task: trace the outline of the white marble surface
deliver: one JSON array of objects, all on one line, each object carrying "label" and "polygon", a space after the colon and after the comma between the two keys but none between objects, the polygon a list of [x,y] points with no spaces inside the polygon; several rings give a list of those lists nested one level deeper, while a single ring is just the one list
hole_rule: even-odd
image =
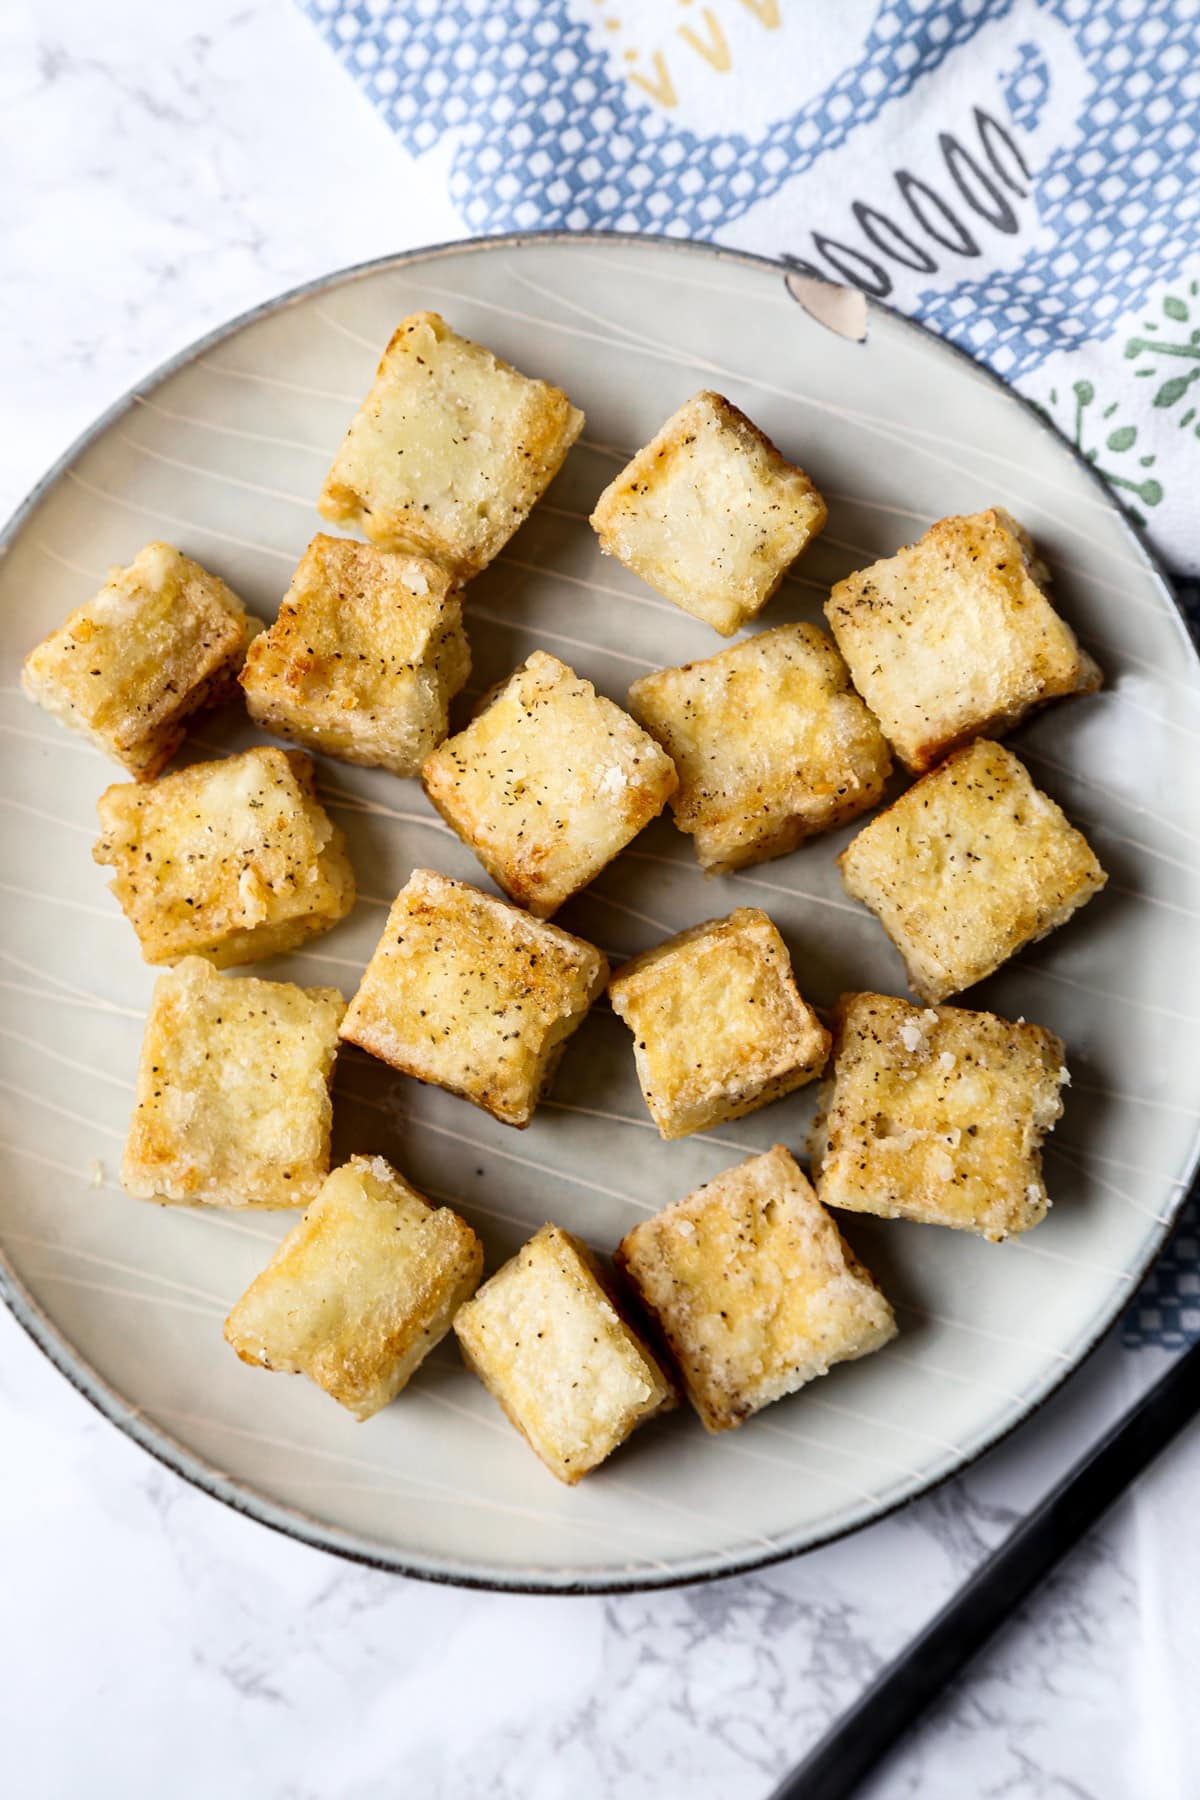
[{"label": "white marble surface", "polygon": [[[106,1425],[43,1361],[6,1314],[0,1317],[0,1707],[5,1791],[32,1800],[242,1797],[264,1800],[408,1800],[758,1797],[1055,1477],[1100,1423],[1157,1371],[1150,1357],[1109,1346],[1014,1440],[961,1480],[855,1539],[754,1577],[639,1599],[522,1599],[419,1585],[342,1564],[263,1530],[189,1488]],[[229,314],[338,264],[459,233],[455,221],[284,0],[39,0],[30,4],[0,8],[0,471],[0,513],[6,514],[67,441],[138,374]],[[869,1789],[873,1799],[1192,1800],[1200,1732],[1187,1672],[1200,1661],[1200,1631],[1190,1603],[1200,1572],[1188,1479],[1200,1480],[1200,1437],[1194,1432],[1076,1556]]]}]

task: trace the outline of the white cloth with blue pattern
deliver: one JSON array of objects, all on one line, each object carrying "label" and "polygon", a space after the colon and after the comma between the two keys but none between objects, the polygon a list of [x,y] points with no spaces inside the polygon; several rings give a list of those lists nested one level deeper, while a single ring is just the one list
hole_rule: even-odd
[{"label": "white cloth with blue pattern", "polygon": [[1200,571],[1200,9],[1196,0],[840,0],[836,8],[805,0],[299,0],[411,153],[428,158],[429,179],[444,180],[465,232],[594,227],[714,239],[861,285],[978,357],[1040,405],[1097,465],[1173,570]]}]

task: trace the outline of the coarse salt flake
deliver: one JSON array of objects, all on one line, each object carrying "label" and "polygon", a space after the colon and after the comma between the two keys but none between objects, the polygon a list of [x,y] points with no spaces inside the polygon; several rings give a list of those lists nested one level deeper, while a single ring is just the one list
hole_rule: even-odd
[{"label": "coarse salt flake", "polygon": [[616,765],[611,765],[601,776],[598,785],[601,792],[611,796],[621,793],[628,785],[627,777],[622,769]]}]

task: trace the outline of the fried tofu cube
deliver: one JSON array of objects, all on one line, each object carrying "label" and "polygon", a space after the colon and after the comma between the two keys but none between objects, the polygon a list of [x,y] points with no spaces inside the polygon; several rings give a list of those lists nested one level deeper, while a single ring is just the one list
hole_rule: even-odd
[{"label": "fried tofu cube", "polygon": [[856,1359],[879,1349],[897,1334],[892,1309],[866,1269],[858,1262],[787,1149],[779,1145],[730,1168],[685,1198],[634,1227],[621,1242],[614,1258],[659,1326],[683,1376],[686,1392],[707,1430],[714,1433],[738,1427],[752,1414],[828,1372],[835,1363]]},{"label": "fried tofu cube", "polygon": [[602,493],[590,518],[603,549],[676,605],[728,637],[762,610],[792,563],[825,524],[827,507],[807,474],[786,461],[769,438],[722,395],[703,390],[683,405]]},{"label": "fried tofu cube", "polygon": [[306,1376],[362,1421],[394,1400],[431,1350],[448,1334],[455,1312],[476,1289],[483,1267],[483,1248],[472,1229],[448,1207],[434,1208],[382,1158],[359,1155],[329,1175],[311,1205],[231,1311],[225,1323],[225,1338],[246,1364]]},{"label": "fried tofu cube", "polygon": [[825,1206],[970,1230],[996,1242],[1039,1224],[1049,1206],[1040,1157],[1041,1141],[1063,1112],[1060,1090],[1069,1080],[1061,1039],[1043,1027],[950,1007],[920,1008],[891,996],[865,993],[844,996],[838,1006],[833,1058],[811,1135],[817,1193]]},{"label": "fried tofu cube", "polygon": [[664,1139],[675,1139],[745,1115],[813,1080],[825,1066],[831,1036],[798,991],[785,942],[768,916],[758,909],[738,908],[724,918],[701,923],[630,960],[617,971],[608,986],[612,1008],[634,1033],[637,1072],[649,1112]]},{"label": "fried tofu cube", "polygon": [[156,1201],[231,1207],[303,1207],[313,1199],[328,1173],[332,1108],[329,1089],[345,1002],[337,989],[304,987],[254,978],[222,976],[203,958],[188,957],[157,979],[146,1024],[137,1076],[135,1108],[123,1159],[122,1184],[132,1196]]},{"label": "fried tofu cube", "polygon": [[541,380],[528,378],[481,346],[456,334],[436,312],[421,312],[402,319],[382,356],[372,387],[347,431],[325,480],[317,508],[325,519],[354,527],[382,548],[433,557],[460,579],[485,568],[515,532],[550,483],[582,429],[584,417],[561,390]]},{"label": "fried tofu cube", "polygon": [[545,1466],[560,1480],[571,1486],[606,1459],[643,1421],[677,1404],[673,1383],[650,1350],[617,1309],[611,1292],[584,1246],[556,1225],[547,1224],[458,1311],[453,1324],[463,1355]]},{"label": "fried tofu cube", "polygon": [[346,1015],[340,1036],[400,1071],[465,1098],[505,1123],[524,1128],[550,1083],[567,1041],[605,985],[609,965],[592,945],[467,884],[419,868],[396,898],[384,931]]},{"label": "fried tofu cube", "polygon": [[878,802],[891,769],[889,750],[874,718],[852,688],[843,660],[828,636],[810,624],[792,624],[762,632],[710,658],[646,675],[629,687],[628,708],[672,757],[681,782],[670,802],[678,829],[693,836],[698,860],[707,873],[724,873],[789,853],[809,837],[842,824]]},{"label": "fried tofu cube", "polygon": [[402,777],[416,777],[425,756],[447,736],[449,703],[470,673],[470,654],[462,622],[462,601],[449,573],[428,558],[383,551],[369,545],[319,534],[312,540],[298,566],[275,623],[252,643],[240,678],[250,716],[266,730],[353,764],[385,768]]},{"label": "fried tofu cube", "polygon": [[120,784],[108,788],[97,803],[102,836],[93,850],[94,860],[117,871],[110,887],[137,933],[146,963],[169,963],[198,954],[221,968],[287,952],[338,922],[355,904],[355,882],[341,830],[331,822],[316,797],[313,764],[307,755],[263,746],[219,760],[194,764],[148,785]]},{"label": "fried tofu cube", "polygon": [[959,750],[861,829],[838,859],[845,891],[874,910],[904,959],[913,991],[935,1003],[984,979],[1025,946],[1049,934],[1103,887],[1108,879],[1083,835],[1071,825],[1057,804],[1037,788],[1020,760],[1004,747],[985,739]]},{"label": "fried tofu cube", "polygon": [[128,567],[113,569],[101,590],[27,655],[22,672],[23,692],[66,726],[78,732],[140,780],[154,779],[176,751],[196,713],[230,697],[250,639],[261,626],[224,582],[166,543],[154,542],[144,547]]},{"label": "fried tofu cube", "polygon": [[920,774],[956,746],[980,734],[1000,735],[1036,708],[1056,698],[1095,691],[1102,684],[1102,673],[1048,599],[1049,576],[1025,530],[1005,510],[994,508],[976,515],[942,519],[916,543],[836,584],[824,611],[855,683],[908,770]]},{"label": "fried tofu cube", "polygon": [[592,880],[665,806],[678,781],[672,760],[631,717],[555,657],[537,650],[501,687],[466,729],[449,739],[426,759],[421,776],[430,801],[479,859],[486,871],[513,900],[545,919]]}]

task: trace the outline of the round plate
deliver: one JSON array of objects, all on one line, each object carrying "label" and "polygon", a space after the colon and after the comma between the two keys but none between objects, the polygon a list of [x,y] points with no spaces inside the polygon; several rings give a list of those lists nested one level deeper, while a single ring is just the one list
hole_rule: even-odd
[{"label": "round plate", "polygon": [[[780,267],[703,247],[645,240],[533,237],[424,251],[332,277],[238,321],[147,380],[72,449],[11,526],[0,575],[4,676],[3,1182],[0,1228],[8,1303],[65,1374],[145,1447],[230,1504],[323,1547],[424,1576],[523,1588],[611,1590],[730,1573],[859,1527],[962,1466],[1036,1407],[1112,1321],[1165,1234],[1196,1151],[1200,790],[1182,776],[1200,735],[1198,665],[1163,579],[1096,477],[1033,412],[961,355],[876,305],[865,344],[836,337],[791,298]],[[576,1490],[556,1485],[445,1342],[394,1406],[361,1427],[311,1385],[246,1369],[222,1342],[222,1318],[294,1217],[147,1206],[122,1196],[116,1179],[143,1019],[154,977],[90,856],[96,795],[120,773],[20,697],[20,657],[148,539],[165,537],[223,575],[257,612],[272,615],[318,519],[313,503],[326,467],[398,318],[429,306],[527,372],[558,382],[587,413],[585,433],[544,503],[468,595],[476,693],[543,644],[618,700],[644,670],[715,653],[719,640],[599,553],[586,514],[622,461],[696,388],[720,388],[813,475],[831,505],[829,522],[762,620],[819,619],[830,582],[917,537],[938,516],[1002,504],[1025,523],[1053,569],[1059,603],[1108,675],[1102,695],[1050,710],[1013,740],[1036,778],[1086,829],[1113,879],[1085,912],[970,995],[969,1003],[1049,1025],[1066,1039],[1075,1080],[1046,1161],[1055,1210],[1028,1241],[997,1247],[956,1232],[849,1217],[848,1236],[898,1308],[900,1339],[714,1440],[687,1410],[649,1426]],[[524,1134],[351,1052],[338,1069],[335,1153],[383,1152],[429,1193],[452,1198],[484,1237],[491,1268],[547,1217],[610,1249],[628,1226],[752,1151],[780,1141],[803,1153],[812,1088],[710,1136],[664,1145],[648,1125],[625,1028],[601,1006],[572,1040],[551,1098]],[[702,879],[687,841],[661,820],[559,917],[617,959],[743,903],[766,907],[790,942],[802,991],[820,1005],[850,987],[904,993],[902,965],[873,917],[844,898],[833,861],[849,830],[734,878]],[[363,896],[351,917],[305,952],[255,972],[353,990],[395,893],[416,865],[482,881],[471,854],[433,816],[417,784],[329,761],[319,770],[324,801],[345,828]],[[246,716],[233,709],[200,725],[186,754],[205,757],[253,742]]]}]

